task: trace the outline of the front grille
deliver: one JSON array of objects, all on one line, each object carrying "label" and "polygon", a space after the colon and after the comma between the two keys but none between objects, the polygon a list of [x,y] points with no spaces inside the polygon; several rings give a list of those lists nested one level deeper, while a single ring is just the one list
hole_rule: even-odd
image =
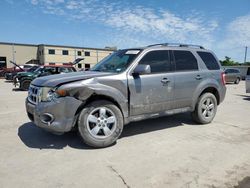
[{"label": "front grille", "polygon": [[37,87],[33,85],[30,85],[28,93],[28,98],[29,102],[32,102],[30,103],[36,104],[41,101],[41,87]]}]

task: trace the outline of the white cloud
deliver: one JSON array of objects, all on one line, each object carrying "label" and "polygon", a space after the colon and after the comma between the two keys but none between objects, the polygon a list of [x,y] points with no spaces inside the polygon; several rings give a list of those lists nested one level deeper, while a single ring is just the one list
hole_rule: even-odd
[{"label": "white cloud", "polygon": [[126,33],[126,36],[130,35],[132,37],[136,37],[132,40],[141,41],[142,44],[146,41],[156,41],[160,39],[164,42],[186,42],[197,43],[206,41],[208,45],[213,42],[212,34],[218,26],[217,20],[206,20],[197,14],[186,17],[178,16],[167,10],[155,10],[142,6],[126,5],[125,7],[123,2],[117,2],[109,3],[105,1],[95,0],[86,0],[82,1],[70,0],[66,1],[62,0],[31,0],[32,4],[39,5],[44,8],[44,13],[51,14],[65,15],[68,18],[82,22],[87,21],[92,21],[101,24],[105,27],[113,28],[119,33]]},{"label": "white cloud", "polygon": [[[226,26],[224,33],[225,38],[219,39],[218,38],[217,44],[218,42],[216,49],[217,49],[219,53],[221,58],[225,58],[223,57],[228,56],[235,60],[243,63],[245,46],[250,46],[250,14],[247,15],[243,16],[241,16],[236,18]],[[248,57],[248,61],[250,61],[249,59]]]}]

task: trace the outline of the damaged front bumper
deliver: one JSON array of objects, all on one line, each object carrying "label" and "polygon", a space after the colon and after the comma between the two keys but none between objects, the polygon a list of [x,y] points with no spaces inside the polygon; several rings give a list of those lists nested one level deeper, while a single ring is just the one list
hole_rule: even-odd
[{"label": "damaged front bumper", "polygon": [[72,97],[63,97],[50,102],[40,102],[36,104],[31,103],[27,98],[25,104],[26,102],[26,111],[28,116],[30,120],[36,124],[37,126],[54,133],[59,134],[70,131],[74,126],[76,121],[76,112],[79,107],[82,103],[82,101],[80,101]]}]

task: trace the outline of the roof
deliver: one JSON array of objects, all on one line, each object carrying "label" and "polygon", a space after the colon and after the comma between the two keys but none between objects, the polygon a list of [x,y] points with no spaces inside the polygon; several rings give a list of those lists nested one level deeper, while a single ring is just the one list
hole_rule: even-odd
[{"label": "roof", "polygon": [[37,47],[42,46],[54,47],[65,48],[80,48],[84,49],[97,50],[107,51],[111,51],[111,52],[115,50],[107,48],[99,48],[85,47],[73,46],[63,45],[59,45],[43,44],[32,44],[18,43],[4,42],[0,42],[0,46],[2,43],[2,45],[6,45],[27,46]]}]

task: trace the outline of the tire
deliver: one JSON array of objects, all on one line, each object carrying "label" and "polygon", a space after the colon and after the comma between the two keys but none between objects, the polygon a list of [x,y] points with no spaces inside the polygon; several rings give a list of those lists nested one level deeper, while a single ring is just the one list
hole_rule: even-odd
[{"label": "tire", "polygon": [[194,111],[192,113],[192,119],[196,122],[200,124],[207,124],[211,122],[214,118],[217,111],[217,101],[215,96],[211,93],[205,93],[201,95],[198,100]]},{"label": "tire", "polygon": [[100,100],[89,103],[82,111],[79,116],[78,123],[78,128],[79,134],[85,144],[97,148],[106,147],[111,145],[116,142],[120,135],[123,129],[123,116],[120,110],[117,106],[110,102],[105,100]]},{"label": "tire", "polygon": [[23,79],[25,80],[21,80],[20,83],[20,89],[24,90],[28,90],[31,82],[31,80],[27,79]]},{"label": "tire", "polygon": [[239,84],[240,80],[240,78],[237,78],[234,83],[237,84]]}]

